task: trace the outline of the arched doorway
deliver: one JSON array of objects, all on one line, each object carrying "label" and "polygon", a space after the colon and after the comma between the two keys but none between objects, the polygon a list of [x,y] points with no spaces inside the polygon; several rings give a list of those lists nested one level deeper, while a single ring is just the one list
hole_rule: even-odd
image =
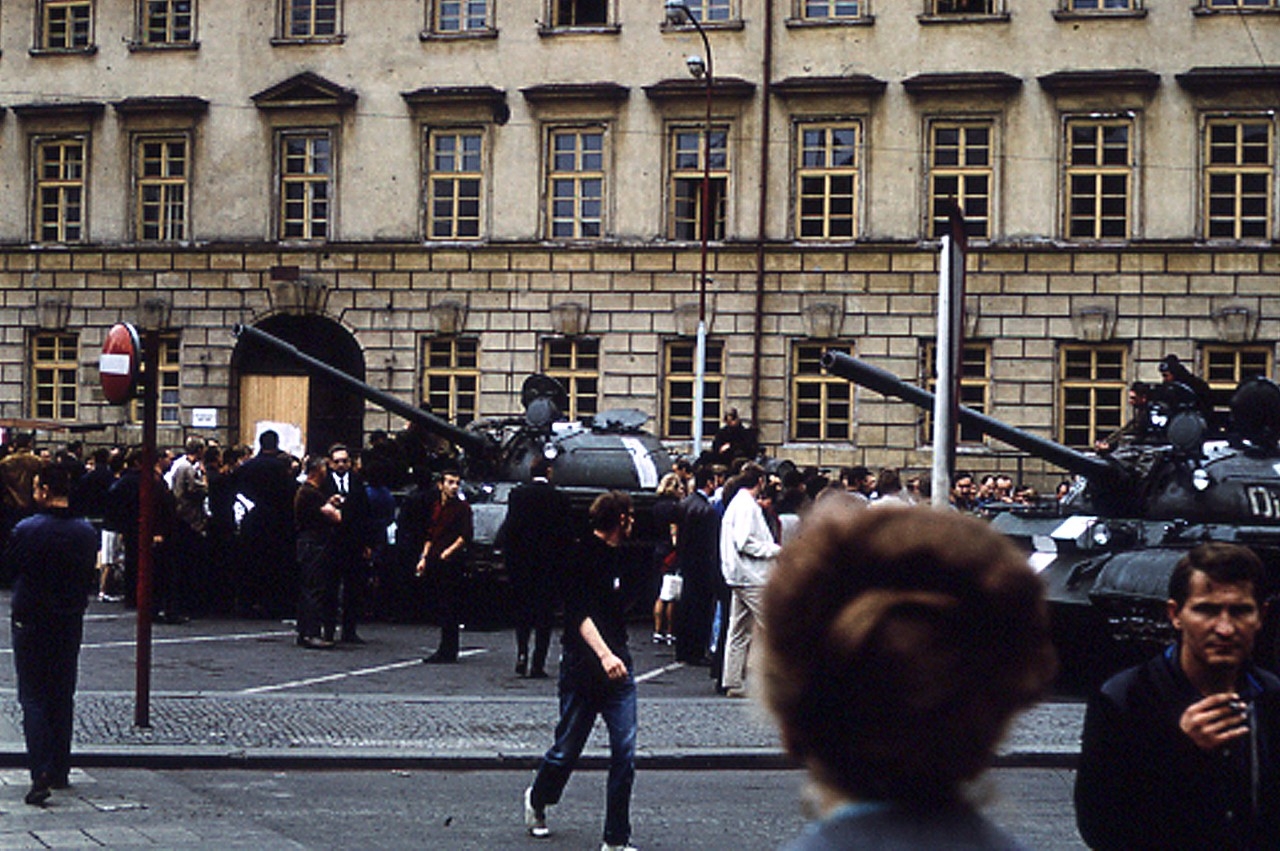
[{"label": "arched doorway", "polygon": [[[299,451],[299,444],[289,445],[285,434],[296,434],[301,450],[311,454],[324,453],[333,442],[342,442],[357,448],[362,445],[364,400],[322,378],[311,378],[302,367],[285,354],[249,339],[239,339],[231,359],[231,406],[240,442],[254,444],[259,429],[268,423],[282,433],[282,450]],[[257,323],[256,328],[281,340],[363,382],[365,376],[364,355],[354,337],[338,323],[323,316],[279,314]]]}]

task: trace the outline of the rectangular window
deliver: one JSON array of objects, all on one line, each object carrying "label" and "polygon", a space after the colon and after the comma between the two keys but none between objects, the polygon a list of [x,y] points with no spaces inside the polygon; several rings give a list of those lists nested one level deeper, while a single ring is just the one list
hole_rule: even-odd
[{"label": "rectangular window", "polygon": [[67,242],[78,242],[84,239],[86,176],[86,141],[82,138],[39,140],[35,145],[36,167],[36,241],[44,243]]},{"label": "rectangular window", "polygon": [[1132,122],[1127,119],[1072,119],[1066,125],[1067,236],[1071,239],[1094,240],[1128,238],[1131,232],[1131,206],[1133,171]]},{"label": "rectangular window", "polygon": [[480,342],[474,338],[435,337],[425,340],[423,387],[423,398],[435,414],[460,427],[464,427],[476,419],[478,410],[479,383],[478,351]]},{"label": "rectangular window", "polygon": [[695,19],[702,23],[724,22],[736,19],[736,14],[732,0],[685,0],[685,4]]},{"label": "rectangular window", "polygon": [[547,193],[549,237],[566,239],[597,238],[604,235],[605,135],[602,128],[552,129],[549,139],[548,189]]},{"label": "rectangular window", "polygon": [[[157,419],[158,424],[176,426],[180,424],[180,341],[178,333],[167,332],[159,334],[158,364],[157,374],[158,378]],[[130,421],[136,424],[141,423],[143,416],[141,399],[130,402]]]},{"label": "rectangular window", "polygon": [[566,28],[579,27],[602,26],[608,24],[608,12],[609,0],[551,0],[553,26]]},{"label": "rectangular window", "polygon": [[[988,413],[991,383],[991,344],[968,342],[963,345],[959,367],[960,405],[981,413]],[[922,375],[926,377],[925,386],[931,392],[936,392],[937,376],[936,343],[930,342],[922,348]],[[959,442],[969,444],[983,444],[986,439],[981,429],[963,423],[959,430]],[[923,410],[922,445],[931,445],[933,440],[932,410]]]},{"label": "rectangular window", "polygon": [[138,239],[145,241],[172,241],[188,239],[189,152],[187,138],[179,137],[141,138],[135,142],[135,173],[137,200],[135,231]]},{"label": "rectangular window", "polygon": [[284,0],[284,26],[283,30],[285,37],[297,39],[312,39],[331,38],[340,34],[339,22],[340,0]]},{"label": "rectangular window", "polygon": [[331,137],[327,132],[286,133],[280,137],[281,176],[279,229],[282,239],[327,239],[330,235],[330,225],[333,167]]},{"label": "rectangular window", "polygon": [[856,200],[859,187],[859,125],[853,121],[827,124],[802,124],[798,128],[796,179],[796,235],[802,239],[853,239],[857,232]]},{"label": "rectangular window", "polygon": [[491,29],[491,0],[437,0],[434,4],[434,14],[431,28],[433,32],[445,34],[476,32]]},{"label": "rectangular window", "polygon": [[41,23],[39,48],[49,50],[85,50],[93,46],[93,5],[91,0],[41,0]]},{"label": "rectangular window", "polygon": [[[675,440],[692,438],[696,373],[696,342],[689,340],[680,340],[667,343],[665,349],[664,390],[665,403],[663,432],[665,438]],[[723,342],[707,340],[704,377],[703,422],[713,424],[720,422],[723,400],[725,367]]]},{"label": "rectangular window", "polygon": [[143,0],[141,8],[141,42],[146,45],[175,45],[192,44],[194,37],[194,0]]},{"label": "rectangular window", "polygon": [[569,410],[564,412],[572,420],[595,415],[598,410],[599,376],[599,340],[586,338],[556,338],[543,340],[542,355],[543,372],[550,377],[557,379],[566,389],[569,399]]},{"label": "rectangular window", "polygon": [[432,239],[478,239],[481,234],[481,210],[485,155],[483,131],[475,129],[440,129],[431,131],[428,136],[427,215],[427,238]]},{"label": "rectangular window", "polygon": [[852,354],[852,345],[804,342],[793,345],[793,376],[791,384],[791,435],[795,441],[849,441],[852,437],[853,384],[841,378],[828,374],[821,366],[821,355],[828,350]]},{"label": "rectangular window", "polygon": [[1259,377],[1269,378],[1272,374],[1272,349],[1268,346],[1205,345],[1202,350],[1202,365],[1203,375],[1210,388],[1210,396],[1214,409],[1222,420],[1226,420],[1231,398],[1241,383],[1250,378]]},{"label": "rectangular window", "polygon": [[1097,441],[1109,435],[1123,426],[1127,396],[1127,351],[1121,346],[1063,346],[1060,352],[1059,382],[1060,400],[1059,442],[1074,448],[1092,449]]},{"label": "rectangular window", "polygon": [[802,19],[818,21],[828,20],[833,21],[858,19],[863,16],[862,8],[864,4],[859,0],[801,0],[802,6],[801,13]]},{"label": "rectangular window", "polygon": [[1280,0],[1207,0],[1207,6],[1212,9],[1257,9],[1262,8],[1267,9],[1280,7]]},{"label": "rectangular window", "polygon": [[40,419],[77,420],[78,364],[78,341],[75,333],[39,333],[32,339],[32,416]]},{"label": "rectangular window", "polygon": [[995,14],[995,0],[932,0],[932,14],[939,15],[986,15]]},{"label": "rectangular window", "polygon": [[1270,118],[1217,118],[1207,121],[1205,143],[1205,200],[1206,236],[1211,239],[1267,239],[1272,232],[1273,214],[1272,200],[1275,153],[1273,123]]},{"label": "rectangular window", "polygon": [[720,240],[725,238],[726,207],[729,167],[727,140],[729,130],[723,126],[712,126],[709,140],[709,158],[705,159],[705,130],[701,127],[682,127],[671,130],[671,184],[670,193],[671,203],[669,237],[676,240],[697,241],[702,238],[703,214],[702,191],[704,172],[704,161],[709,161],[710,209],[714,211],[710,221],[709,239]]},{"label": "rectangular window", "polygon": [[929,180],[930,216],[929,237],[937,238],[950,232],[949,217],[953,204],[958,205],[964,213],[969,238],[986,239],[991,236],[991,214],[994,173],[992,126],[989,122],[935,122],[930,126],[929,143]]}]

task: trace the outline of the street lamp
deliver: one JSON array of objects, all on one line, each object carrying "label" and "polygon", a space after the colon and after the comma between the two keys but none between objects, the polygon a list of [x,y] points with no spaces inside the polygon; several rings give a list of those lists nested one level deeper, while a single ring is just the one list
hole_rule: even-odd
[{"label": "street lamp", "polygon": [[700,225],[700,267],[698,283],[698,321],[695,354],[695,378],[691,443],[694,457],[701,455],[704,424],[705,376],[706,364],[706,305],[708,244],[712,219],[710,179],[713,81],[713,63],[711,47],[705,31],[689,7],[679,0],[665,0],[666,19],[670,25],[678,25],[684,19],[695,28],[703,43],[705,58],[694,55],[686,58],[686,65],[692,76],[703,80],[705,85],[706,102],[703,138]]}]

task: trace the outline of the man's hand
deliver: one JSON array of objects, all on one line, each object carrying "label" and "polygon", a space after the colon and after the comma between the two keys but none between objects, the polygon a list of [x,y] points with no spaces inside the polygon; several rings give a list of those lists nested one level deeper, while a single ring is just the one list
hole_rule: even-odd
[{"label": "man's hand", "polygon": [[1248,732],[1247,711],[1236,693],[1220,693],[1206,697],[1188,707],[1180,718],[1180,728],[1201,750],[1210,751],[1243,736]]},{"label": "man's hand", "polygon": [[621,659],[611,652],[601,657],[601,663],[604,671],[610,680],[619,680],[624,679],[627,675],[627,668]]}]

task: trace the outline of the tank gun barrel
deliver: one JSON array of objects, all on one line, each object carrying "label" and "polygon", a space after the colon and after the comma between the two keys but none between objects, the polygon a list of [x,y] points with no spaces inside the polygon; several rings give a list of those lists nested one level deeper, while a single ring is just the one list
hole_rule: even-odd
[{"label": "tank gun barrel", "polygon": [[[964,424],[980,429],[983,433],[1075,473],[1100,481],[1114,481],[1122,477],[1119,470],[1107,462],[1022,430],[961,405],[958,409],[958,419]],[[926,409],[932,409],[935,394],[905,382],[888,371],[859,360],[841,352],[827,351],[822,356],[822,366],[833,374],[887,396],[898,398]]]},{"label": "tank gun barrel", "polygon": [[462,429],[434,415],[370,385],[318,359],[304,353],[291,344],[256,328],[237,323],[232,330],[236,337],[269,347],[293,359],[312,375],[333,381],[353,393],[432,432],[445,438],[473,455],[486,456],[495,447],[485,436]]}]

